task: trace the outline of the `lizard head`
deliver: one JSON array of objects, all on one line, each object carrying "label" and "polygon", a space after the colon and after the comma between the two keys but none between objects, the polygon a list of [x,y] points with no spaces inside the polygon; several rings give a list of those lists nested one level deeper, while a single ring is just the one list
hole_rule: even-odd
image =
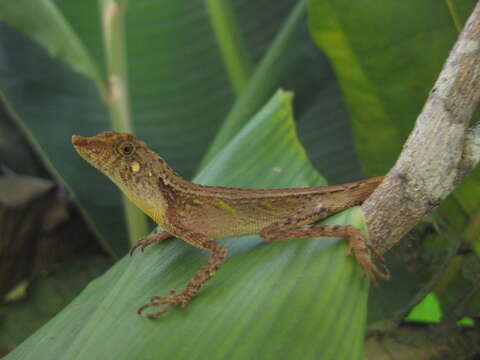
[{"label": "lizard head", "polygon": [[149,149],[145,143],[136,139],[134,135],[123,133],[119,133],[112,131],[107,131],[92,137],[84,137],[76,135],[72,135],[72,143],[79,155],[107,176],[129,196],[148,193],[148,189],[151,189],[158,180],[158,172],[162,170],[158,165],[159,162],[164,163],[163,159]]}]

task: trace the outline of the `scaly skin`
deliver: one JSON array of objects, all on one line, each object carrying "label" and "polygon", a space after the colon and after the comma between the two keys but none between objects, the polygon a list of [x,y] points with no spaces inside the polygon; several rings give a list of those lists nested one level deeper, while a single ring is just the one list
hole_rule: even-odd
[{"label": "scaly skin", "polygon": [[142,239],[132,248],[131,255],[139,246],[142,251],[145,247],[174,236],[212,253],[211,258],[181,292],[172,291],[172,296],[153,296],[151,301],[140,308],[138,313],[151,306],[164,306],[162,310],[148,315],[149,318],[156,318],[176,306],[185,307],[204,284],[215,272],[227,256],[227,250],[213,239],[259,233],[265,241],[272,242],[288,238],[341,237],[348,239],[350,251],[354,253],[365,274],[373,279],[377,276],[388,279],[388,273],[380,272],[372,261],[361,232],[353,226],[313,225],[318,221],[363,202],[382,181],[383,176],[342,185],[288,189],[242,189],[200,185],[191,183],[183,179],[167,164],[165,160],[132,135],[107,131],[90,138],[72,135],[72,143],[79,154],[92,165],[107,176],[145,213],[166,230]]}]

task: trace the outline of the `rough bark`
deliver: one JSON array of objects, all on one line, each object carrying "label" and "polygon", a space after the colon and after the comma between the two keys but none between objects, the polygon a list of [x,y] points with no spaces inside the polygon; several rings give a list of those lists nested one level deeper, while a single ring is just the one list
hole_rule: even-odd
[{"label": "rough bark", "polygon": [[480,158],[480,124],[469,129],[469,123],[480,99],[480,1],[472,13],[450,54],[409,137],[397,162],[387,175],[385,180],[363,205],[372,244],[377,248],[384,251],[392,247],[426,215],[451,193],[461,180],[474,169]]}]

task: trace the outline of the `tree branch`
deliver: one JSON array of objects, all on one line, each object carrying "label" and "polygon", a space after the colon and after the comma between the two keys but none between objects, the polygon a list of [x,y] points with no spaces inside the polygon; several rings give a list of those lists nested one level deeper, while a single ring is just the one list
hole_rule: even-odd
[{"label": "tree branch", "polygon": [[469,123],[480,99],[480,1],[476,6],[450,54],[409,137],[397,162],[387,175],[385,180],[362,206],[370,233],[370,241],[375,247],[385,251],[393,246],[427,214],[451,193],[457,184],[474,169],[480,158],[480,124],[469,130]]}]

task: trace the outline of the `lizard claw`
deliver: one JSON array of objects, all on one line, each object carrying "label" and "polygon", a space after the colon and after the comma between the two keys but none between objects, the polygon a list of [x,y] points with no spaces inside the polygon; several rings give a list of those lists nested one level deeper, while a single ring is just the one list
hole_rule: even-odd
[{"label": "lizard claw", "polygon": [[146,237],[139,239],[137,243],[131,248],[129,252],[130,256],[134,256],[133,255],[138,248],[140,248],[141,251],[144,252],[144,249],[150,245],[157,242],[158,241],[154,238],[150,237]]},{"label": "lizard claw", "polygon": [[373,247],[372,245],[368,244],[367,246],[373,256],[379,261],[383,264],[385,264],[385,259],[379,250]]},{"label": "lizard claw", "polygon": [[132,256],[139,247],[143,253],[144,249],[149,246],[156,243],[159,243],[167,239],[172,237],[170,234],[164,231],[159,232],[156,230],[153,234],[146,237],[140,238],[137,242],[131,249],[129,252]]},{"label": "lizard claw", "polygon": [[[355,242],[350,242],[349,245],[347,254],[350,255],[353,253],[366,276],[376,284],[378,278],[386,280],[390,279],[390,273],[385,263],[385,259],[379,251],[368,244],[362,246],[358,246]],[[375,265],[372,259],[372,255],[380,262],[381,266],[381,270]]]},{"label": "lizard claw", "polygon": [[387,266],[386,267],[386,263],[385,259],[379,250],[370,245],[367,245],[369,250],[370,250],[371,254],[380,262],[382,270],[379,270],[376,266],[375,269],[375,276],[385,280],[389,280],[390,278],[390,272]]},{"label": "lizard claw", "polygon": [[187,294],[181,293],[177,293],[174,289],[170,292],[174,295],[170,296],[154,296],[150,298],[150,302],[145,304],[138,309],[137,314],[141,315],[144,310],[150,307],[159,306],[165,305],[163,309],[157,312],[148,314],[147,317],[151,319],[155,319],[177,306],[184,308],[189,303],[190,298]]},{"label": "lizard claw", "polygon": [[140,245],[138,242],[137,244],[136,244],[130,249],[129,254],[131,256],[133,256],[136,250]]}]

